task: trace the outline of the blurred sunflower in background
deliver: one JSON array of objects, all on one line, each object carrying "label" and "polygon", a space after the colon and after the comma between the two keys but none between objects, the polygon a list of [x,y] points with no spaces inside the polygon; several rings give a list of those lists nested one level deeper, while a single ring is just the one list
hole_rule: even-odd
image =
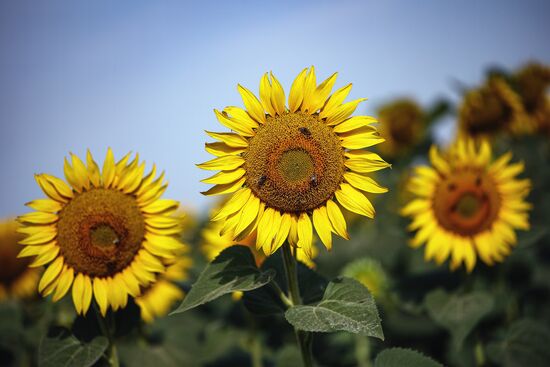
[{"label": "blurred sunflower in background", "polygon": [[500,76],[491,76],[481,87],[467,91],[463,98],[458,112],[459,132],[463,135],[470,137],[477,138],[490,137],[502,132],[518,130],[524,126],[526,122],[525,115],[521,100],[517,94],[507,82]]},{"label": "blurred sunflower in background", "polygon": [[363,192],[382,193],[388,191],[376,183],[368,174],[389,166],[380,156],[364,149],[383,142],[373,124],[377,120],[367,116],[350,117],[363,99],[343,103],[351,89],[351,83],[330,95],[336,79],[336,73],[317,86],[315,70],[311,67],[303,70],[294,81],[289,94],[287,108],[285,93],[279,81],[271,74],[265,74],[260,83],[260,99],[247,89],[239,85],[238,89],[242,97],[246,110],[236,107],[227,107],[222,111],[214,111],[220,123],[233,131],[222,133],[206,132],[218,142],[206,143],[206,150],[217,157],[198,166],[203,169],[221,171],[202,182],[215,185],[203,194],[210,195],[233,193],[233,195],[211,220],[223,221],[224,231],[237,239],[244,238],[257,230],[256,246],[268,255],[274,253],[287,238],[291,246],[300,248],[311,258],[313,254],[313,227],[328,250],[332,247],[332,233],[348,239],[346,223],[338,204],[351,211],[372,218],[375,214],[374,208]]},{"label": "blurred sunflower in background", "polygon": [[386,297],[389,289],[389,280],[385,270],[380,263],[380,262],[372,258],[362,258],[352,262],[345,266],[341,273],[345,276],[350,277],[355,279],[367,287],[374,297],[378,301],[382,298]]},{"label": "blurred sunflower in background", "polygon": [[13,218],[0,221],[0,301],[10,298],[21,299],[28,298],[36,294],[37,287],[40,276],[40,270],[35,268],[29,267],[31,261],[27,259],[18,257],[21,246],[17,243],[24,237],[17,232],[18,224]]},{"label": "blurred sunflower in background", "polygon": [[188,272],[192,265],[192,259],[188,256],[186,248],[175,252],[175,257],[170,259],[163,259],[165,270],[159,275],[158,280],[143,288],[140,295],[135,298],[135,302],[139,306],[143,320],[148,323],[152,322],[157,318],[165,316],[169,313],[173,305],[184,298],[185,294],[183,290],[177,285],[177,283],[188,279]]},{"label": "blurred sunflower in background", "polygon": [[493,162],[490,145],[484,140],[477,149],[472,139],[459,139],[445,155],[441,155],[436,147],[432,146],[430,153],[431,166],[421,166],[414,168],[415,175],[410,181],[408,189],[417,197],[402,209],[402,214],[413,218],[409,230],[417,231],[410,245],[416,248],[426,243],[425,256],[426,261],[433,259],[440,264],[450,257],[450,266],[453,270],[464,263],[469,273],[475,267],[477,256],[489,266],[501,261],[510,253],[511,247],[517,243],[515,229],[529,230],[528,212],[532,206],[524,200],[530,191],[531,183],[529,179],[517,179],[516,176],[525,170],[523,163],[509,163],[512,157],[512,153],[506,153]]},{"label": "blurred sunflower in background", "polygon": [[386,155],[393,157],[401,155],[407,152],[421,141],[425,132],[424,114],[419,105],[413,100],[404,98],[396,100],[384,105],[378,110],[379,126],[381,136],[385,139],[385,143],[378,146],[378,149]]},{"label": "blurred sunflower in background", "polygon": [[550,67],[536,62],[532,62],[527,64],[518,70],[512,77],[513,83],[521,99],[525,111],[529,117],[530,123],[525,124],[527,128],[525,132],[531,133],[537,131],[550,132],[550,101],[547,92],[550,85]]},{"label": "blurred sunflower in background", "polygon": [[108,149],[102,172],[88,150],[86,166],[76,155],[71,154],[72,165],[65,158],[64,171],[68,184],[56,177],[46,174],[39,174],[34,177],[48,198],[35,200],[26,204],[36,211],[20,216],[19,221],[23,224],[19,231],[27,236],[19,242],[25,246],[20,255],[24,257],[37,256],[30,266],[40,266],[49,264],[40,281],[38,289],[44,297],[53,294],[53,302],[59,301],[72,287],[72,297],[77,314],[86,314],[94,297],[103,316],[111,306],[115,310],[126,306],[128,295],[135,297],[140,294],[140,287],[146,287],[157,279],[157,274],[165,271],[164,260],[175,258],[174,252],[184,247],[177,237],[181,230],[181,220],[172,216],[179,206],[177,201],[160,198],[168,186],[164,181],[164,172],[156,178],[156,166],[144,177],[145,163],[140,163],[138,154],[129,163],[130,153],[116,163],[111,149]]}]

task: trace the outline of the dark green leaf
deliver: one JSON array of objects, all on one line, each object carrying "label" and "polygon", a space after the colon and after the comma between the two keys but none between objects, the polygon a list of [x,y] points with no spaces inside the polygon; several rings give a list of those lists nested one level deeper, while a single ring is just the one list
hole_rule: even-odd
[{"label": "dark green leaf", "polygon": [[86,367],[91,366],[101,358],[108,346],[108,342],[107,338],[100,336],[95,338],[90,342],[85,344],[80,341],[70,334],[68,330],[61,328],[56,328],[49,333],[42,341],[39,347],[39,366],[44,367],[77,366]]},{"label": "dark green leaf", "polygon": [[274,271],[268,271],[262,272],[257,268],[252,254],[249,248],[244,246],[233,246],[226,249],[204,269],[179,307],[172,314],[184,312],[188,310],[211,301],[223,295],[237,291],[249,291],[266,285],[275,276]]},{"label": "dark green leaf", "polygon": [[493,309],[494,303],[493,297],[487,293],[483,292],[474,292],[467,294],[460,295],[454,294],[449,294],[441,289],[432,292],[427,295],[424,302],[430,316],[434,321],[445,328],[452,334],[454,345],[457,349],[461,348],[465,338],[484,316],[485,316]]},{"label": "dark green leaf", "polygon": [[321,301],[316,305],[302,305],[289,308],[285,314],[287,320],[298,329],[315,332],[325,332],[346,331],[384,339],[377,309],[373,299],[367,288],[354,279],[342,277],[330,282]]},{"label": "dark green leaf", "polygon": [[398,348],[391,348],[383,351],[378,354],[375,361],[374,367],[443,367],[442,365],[416,351],[408,349]]}]

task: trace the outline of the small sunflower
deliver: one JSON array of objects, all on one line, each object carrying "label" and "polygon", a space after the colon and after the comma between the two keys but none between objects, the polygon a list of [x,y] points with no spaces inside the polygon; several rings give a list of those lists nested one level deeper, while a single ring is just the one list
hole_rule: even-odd
[{"label": "small sunflower", "polygon": [[421,140],[424,128],[424,116],[421,108],[415,101],[408,99],[400,99],[384,105],[380,108],[378,113],[380,122],[380,134],[386,140],[385,143],[379,146],[380,150],[387,155],[394,156],[402,154],[406,152]]},{"label": "small sunflower", "polygon": [[550,67],[539,63],[529,63],[523,67],[513,76],[513,80],[526,112],[528,119],[524,126],[526,127],[519,132],[530,133],[537,131],[548,135],[550,128],[550,99],[547,93],[548,88],[550,85]]},{"label": "small sunflower", "polygon": [[414,248],[426,243],[425,260],[434,259],[439,265],[451,256],[450,268],[454,270],[464,263],[468,271],[472,271],[476,262],[476,254],[488,265],[500,262],[510,253],[511,247],[517,243],[515,229],[529,230],[528,211],[532,206],[525,201],[531,186],[530,180],[516,178],[524,169],[523,163],[509,164],[513,154],[507,153],[493,162],[490,145],[486,141],[482,141],[478,150],[472,140],[459,139],[445,156],[440,155],[436,147],[432,146],[430,153],[432,167],[420,166],[415,169],[415,177],[410,179],[409,190],[417,197],[402,209],[402,214],[414,219],[408,229],[417,231],[411,243]]},{"label": "small sunflower", "polygon": [[387,296],[387,292],[389,288],[389,282],[387,274],[381,264],[377,261],[371,258],[361,258],[350,263],[343,269],[342,274],[345,276],[353,278],[363,284],[371,292],[374,297],[378,300]]},{"label": "small sunflower", "polygon": [[206,143],[206,150],[217,157],[198,166],[204,170],[221,170],[203,182],[216,185],[203,194],[208,195],[234,193],[212,220],[223,220],[224,231],[236,238],[243,238],[257,230],[256,246],[268,255],[276,251],[287,238],[291,245],[302,249],[312,258],[313,227],[328,250],[332,245],[331,232],[348,239],[346,224],[338,204],[351,211],[371,218],[375,215],[374,207],[362,192],[381,193],[388,191],[376,183],[368,174],[389,166],[379,155],[363,149],[384,142],[372,124],[377,120],[367,116],[350,117],[363,99],[343,103],[351,89],[351,83],[330,95],[336,79],[336,73],[317,86],[315,71],[313,67],[303,70],[294,81],[289,94],[287,108],[285,93],[279,81],[271,74],[265,74],[260,83],[260,99],[247,89],[238,85],[246,110],[236,107],[227,107],[222,111],[214,111],[220,123],[233,131],[221,133],[206,132],[218,142]]},{"label": "small sunflower", "polygon": [[465,95],[459,110],[459,130],[463,133],[470,137],[478,137],[491,136],[504,131],[516,129],[525,123],[524,112],[520,97],[517,94],[503,78],[495,76],[489,79],[484,85],[479,88],[468,91]]},{"label": "small sunflower", "polygon": [[176,283],[188,279],[188,271],[192,264],[191,258],[183,251],[176,251],[175,258],[163,260],[166,270],[160,275],[158,280],[143,289],[140,295],[135,298],[135,302],[139,307],[141,311],[141,317],[145,322],[150,323],[156,318],[162,317],[168,314],[174,304],[184,298],[184,292]]},{"label": "small sunflower", "polygon": [[24,236],[17,232],[18,224],[14,219],[8,219],[0,222],[0,301],[9,298],[23,299],[28,298],[35,294],[40,276],[40,270],[27,267],[31,262],[27,259],[17,257],[21,247],[18,243]]},{"label": "small sunflower", "polygon": [[20,216],[19,221],[23,224],[20,231],[28,236],[19,243],[26,246],[19,255],[24,257],[37,256],[29,266],[36,267],[49,264],[40,281],[38,289],[43,296],[53,294],[53,302],[58,301],[72,288],[72,296],[77,313],[84,314],[88,311],[93,295],[103,316],[111,306],[114,310],[125,307],[129,295],[134,297],[140,295],[140,287],[145,287],[156,279],[157,274],[165,271],[163,259],[174,258],[174,251],[184,246],[176,237],[181,231],[180,221],[172,216],[179,206],[177,201],[160,198],[168,186],[164,181],[164,172],[156,178],[156,166],[144,177],[145,163],[140,163],[138,155],[129,163],[130,153],[115,164],[113,153],[108,149],[102,172],[88,150],[86,166],[76,155],[71,154],[72,165],[65,158],[64,171],[68,184],[56,177],[46,174],[35,175],[37,182],[48,198],[35,200],[26,205],[37,211]]}]

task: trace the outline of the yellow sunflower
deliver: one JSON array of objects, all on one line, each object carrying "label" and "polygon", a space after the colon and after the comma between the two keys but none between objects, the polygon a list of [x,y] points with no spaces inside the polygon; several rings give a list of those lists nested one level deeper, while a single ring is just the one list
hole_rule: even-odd
[{"label": "yellow sunflower", "polygon": [[188,271],[192,265],[192,261],[185,251],[176,251],[175,258],[162,260],[167,269],[160,275],[158,280],[143,289],[140,295],[135,298],[135,302],[139,307],[141,311],[141,317],[145,322],[150,323],[156,318],[162,317],[168,314],[174,304],[184,298],[184,291],[174,282],[179,282],[188,279]]},{"label": "yellow sunflower", "polygon": [[29,268],[30,260],[17,257],[21,247],[18,243],[22,238],[22,235],[17,232],[18,224],[14,219],[8,219],[0,222],[0,301],[9,298],[23,299],[28,298],[35,294],[40,276],[40,270],[33,268]]},{"label": "yellow sunflower", "polygon": [[504,131],[522,129],[526,122],[524,110],[519,96],[503,78],[494,76],[490,78],[484,85],[479,88],[468,91],[465,95],[459,109],[459,128],[460,132],[468,137],[482,137],[491,136]]},{"label": "yellow sunflower", "polygon": [[382,153],[393,156],[402,154],[406,152],[421,140],[424,132],[424,116],[420,107],[415,101],[408,99],[399,99],[383,106],[379,109],[380,131],[381,136],[386,140],[379,148]]},{"label": "yellow sunflower", "polygon": [[65,158],[64,171],[68,184],[56,177],[46,174],[39,174],[34,177],[48,198],[36,200],[26,204],[37,211],[18,217],[22,225],[20,232],[28,236],[19,243],[26,246],[19,255],[24,257],[37,256],[29,266],[36,267],[49,264],[40,281],[38,289],[44,297],[53,293],[53,302],[58,301],[72,288],[72,296],[77,313],[84,314],[88,311],[93,295],[104,316],[109,306],[116,310],[126,306],[128,296],[138,296],[141,288],[156,280],[157,274],[165,271],[163,259],[174,258],[174,251],[183,246],[176,236],[180,233],[181,221],[171,216],[179,206],[177,201],[160,198],[168,186],[164,181],[164,172],[156,178],[156,166],[144,177],[145,163],[140,163],[138,155],[129,163],[130,153],[115,164],[113,153],[109,148],[101,171],[88,150],[86,165],[75,155],[71,154],[72,165]]},{"label": "yellow sunflower", "polygon": [[518,132],[531,133],[537,131],[544,134],[548,134],[550,130],[550,98],[546,93],[550,84],[550,66],[532,62],[526,65],[516,72],[513,79],[528,117],[528,122],[524,123],[525,128]]},{"label": "yellow sunflower", "polygon": [[478,150],[472,140],[459,139],[446,155],[441,156],[436,147],[432,146],[430,156],[432,167],[426,166],[415,167],[415,176],[410,180],[409,190],[417,197],[402,209],[402,214],[414,218],[409,229],[417,231],[411,243],[414,248],[426,243],[425,256],[426,261],[434,259],[439,265],[451,256],[450,268],[454,270],[463,263],[469,272],[474,268],[477,254],[488,266],[501,261],[510,253],[511,247],[517,243],[515,229],[529,230],[528,211],[532,206],[525,201],[531,186],[530,180],[515,177],[525,169],[523,163],[509,164],[513,154],[507,153],[493,162],[490,145],[486,141],[482,141]]},{"label": "yellow sunflower", "polygon": [[312,258],[313,227],[328,250],[332,245],[331,232],[348,239],[346,224],[338,204],[351,211],[372,218],[375,212],[371,203],[362,192],[381,193],[388,191],[376,183],[368,174],[389,166],[379,155],[363,149],[383,142],[372,124],[377,120],[367,116],[351,116],[363,98],[343,103],[352,88],[349,84],[330,95],[336,79],[336,73],[317,86],[315,72],[313,67],[303,70],[294,81],[290,90],[287,108],[284,89],[274,75],[265,73],[260,83],[260,99],[239,84],[238,89],[246,108],[227,107],[222,111],[214,111],[220,123],[233,131],[220,133],[206,132],[218,142],[206,143],[206,150],[217,157],[198,166],[204,170],[221,170],[203,182],[216,185],[203,194],[210,195],[234,193],[212,220],[222,220],[224,231],[237,239],[246,237],[257,229],[256,247],[268,255],[276,251],[287,238],[291,245],[302,249]]}]

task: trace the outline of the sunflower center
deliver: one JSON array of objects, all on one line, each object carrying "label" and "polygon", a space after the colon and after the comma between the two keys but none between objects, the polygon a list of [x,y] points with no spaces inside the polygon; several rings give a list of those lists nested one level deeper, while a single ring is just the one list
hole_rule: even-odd
[{"label": "sunflower center", "polygon": [[267,118],[266,123],[260,126],[253,137],[249,141],[249,146],[244,154],[247,185],[267,206],[285,212],[293,213],[311,210],[323,204],[332,197],[341,182],[345,171],[344,160],[344,151],[337,136],[330,127],[313,115],[297,112]]},{"label": "sunflower center", "polygon": [[65,206],[59,215],[58,230],[58,244],[61,249],[61,253],[67,263],[77,271],[91,276],[104,277],[118,273],[131,263],[136,253],[141,247],[145,232],[144,218],[134,197],[112,189],[96,188],[78,195]]},{"label": "sunflower center", "polygon": [[434,209],[435,215],[441,226],[455,233],[466,236],[471,236],[477,234],[490,228],[496,219],[500,205],[500,197],[493,180],[482,172],[477,170],[461,170],[451,177],[442,180],[435,193],[434,202]]}]

